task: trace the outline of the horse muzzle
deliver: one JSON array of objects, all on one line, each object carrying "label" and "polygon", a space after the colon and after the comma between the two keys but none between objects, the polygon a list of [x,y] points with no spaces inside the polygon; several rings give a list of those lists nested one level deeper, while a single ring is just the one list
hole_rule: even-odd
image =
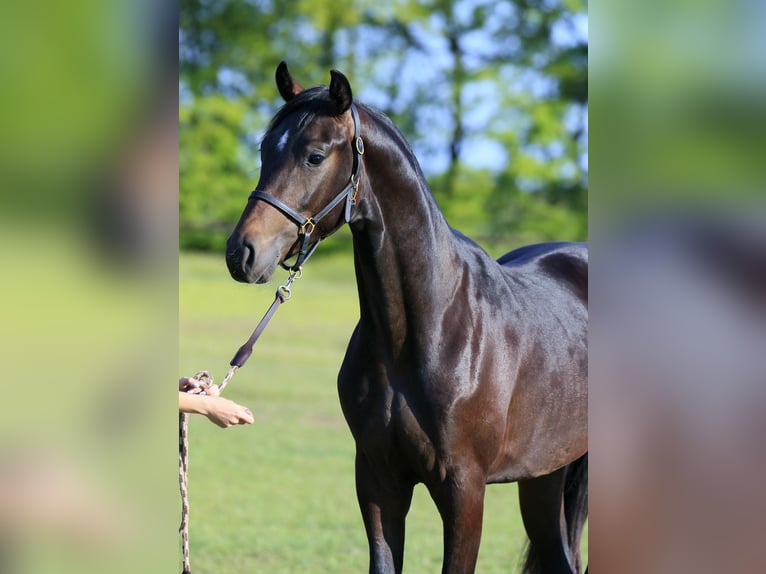
[{"label": "horse muzzle", "polygon": [[228,270],[232,278],[239,282],[260,284],[268,281],[273,274],[279,259],[279,251],[273,248],[259,249],[250,239],[235,232],[227,240],[225,257]]}]

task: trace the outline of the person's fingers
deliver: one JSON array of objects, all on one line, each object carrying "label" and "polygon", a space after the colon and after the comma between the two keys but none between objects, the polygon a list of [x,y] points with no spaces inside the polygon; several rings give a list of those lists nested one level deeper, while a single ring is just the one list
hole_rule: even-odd
[{"label": "person's fingers", "polygon": [[211,408],[207,415],[209,419],[222,428],[227,428],[234,425],[251,424],[255,421],[252,412],[246,407],[238,404],[231,400],[220,397],[211,397],[207,400]]},{"label": "person's fingers", "polygon": [[254,419],[251,411],[246,407],[233,403],[234,410],[233,410],[229,419],[230,426],[231,425],[253,424]]},{"label": "person's fingers", "polygon": [[243,408],[241,419],[242,422],[239,424],[253,424],[254,420],[253,414],[252,413],[249,408]]},{"label": "person's fingers", "polygon": [[179,390],[186,392],[200,393],[201,389],[201,384],[198,380],[191,377],[183,377],[179,379]]}]

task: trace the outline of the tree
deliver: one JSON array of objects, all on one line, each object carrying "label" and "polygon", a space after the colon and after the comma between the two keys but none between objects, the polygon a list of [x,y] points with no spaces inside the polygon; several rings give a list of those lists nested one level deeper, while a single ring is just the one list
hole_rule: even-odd
[{"label": "tree", "polygon": [[[587,232],[587,41],[582,24],[587,6],[579,0],[431,0],[424,2],[401,0],[388,3],[345,0],[318,3],[305,0],[289,2],[226,0],[208,1],[192,0],[181,3],[181,41],[182,145],[193,144],[220,131],[228,131],[227,144],[187,152],[213,155],[235,152],[229,160],[208,158],[209,165],[182,154],[182,196],[180,221],[233,221],[231,205],[252,187],[255,147],[262,131],[279,102],[273,83],[273,69],[284,58],[304,85],[327,82],[328,67],[342,69],[351,78],[356,97],[385,111],[410,141],[450,222],[478,232],[487,243],[494,237],[541,239],[585,239]],[[211,114],[202,122],[198,108],[209,109],[213,95],[241,110],[235,122]],[[201,173],[209,169],[220,170],[223,183],[212,185],[215,172]]]}]

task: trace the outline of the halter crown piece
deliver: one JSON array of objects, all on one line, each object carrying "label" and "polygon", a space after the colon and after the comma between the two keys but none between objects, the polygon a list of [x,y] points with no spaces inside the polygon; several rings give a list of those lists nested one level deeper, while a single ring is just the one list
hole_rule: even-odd
[{"label": "halter crown piece", "polygon": [[287,265],[284,261],[279,264],[285,269],[296,273],[313,253],[323,238],[316,239],[312,244],[311,236],[317,224],[329,213],[345,199],[344,220],[346,224],[350,221],[352,207],[356,204],[362,161],[361,157],[364,153],[364,143],[360,133],[360,123],[356,105],[352,102],[350,106],[354,124],[354,133],[352,149],[354,153],[352,174],[346,187],[339,193],[322,209],[312,217],[306,217],[273,196],[257,189],[251,192],[249,199],[257,199],[267,202],[296,224],[298,228],[298,239],[301,245],[294,265]]}]

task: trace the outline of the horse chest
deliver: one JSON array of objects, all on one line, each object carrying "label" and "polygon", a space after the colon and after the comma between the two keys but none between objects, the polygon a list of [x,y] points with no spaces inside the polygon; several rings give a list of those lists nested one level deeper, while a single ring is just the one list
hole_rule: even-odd
[{"label": "horse chest", "polygon": [[407,385],[393,383],[387,379],[363,377],[356,382],[355,388],[344,393],[341,385],[341,400],[346,418],[358,447],[374,465],[389,472],[393,471],[412,476],[419,481],[426,481],[433,476],[443,476],[447,458],[444,446],[445,428],[444,423],[445,415],[437,404],[429,403],[427,407],[422,401],[415,400],[414,384]]}]

